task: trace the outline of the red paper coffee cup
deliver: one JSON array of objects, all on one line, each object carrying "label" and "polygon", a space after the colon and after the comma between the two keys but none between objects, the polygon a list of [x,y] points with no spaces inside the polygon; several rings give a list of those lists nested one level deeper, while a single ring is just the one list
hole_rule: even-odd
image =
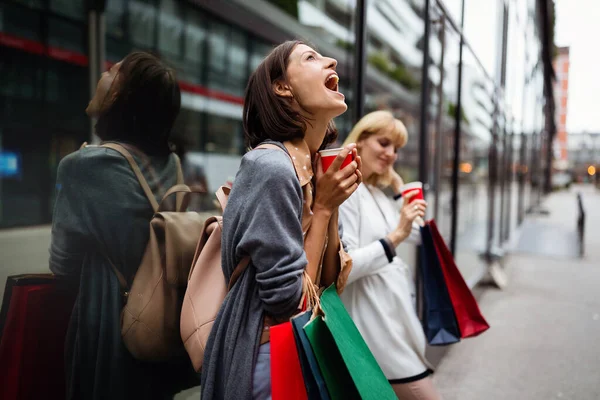
[{"label": "red paper coffee cup", "polygon": [[401,193],[403,197],[408,193],[414,191],[418,190],[418,193],[416,194],[411,198],[409,203],[410,203],[415,200],[419,199],[423,200],[424,199],[422,187],[422,182],[420,182],[416,181],[416,182],[407,183],[400,188]]},{"label": "red paper coffee cup", "polygon": [[[319,153],[321,157],[321,161],[323,170],[323,172],[326,172],[328,168],[332,165],[337,156],[344,148],[336,148],[334,149],[329,149],[320,151]],[[341,170],[352,162],[354,157],[351,151],[344,160],[340,168]]]}]

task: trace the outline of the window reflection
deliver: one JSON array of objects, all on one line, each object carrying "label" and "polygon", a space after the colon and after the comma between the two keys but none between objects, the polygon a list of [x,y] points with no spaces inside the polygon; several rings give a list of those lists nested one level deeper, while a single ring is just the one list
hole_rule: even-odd
[{"label": "window reflection", "polygon": [[154,39],[156,15],[156,9],[151,5],[141,1],[129,0],[129,23],[131,39],[135,44],[148,48],[152,48],[154,43]]},{"label": "window reflection", "polygon": [[7,4],[0,4],[0,22],[1,31],[6,32],[12,35],[19,37],[36,41],[41,41],[41,14],[36,11],[30,10],[21,6]]},{"label": "window reflection", "polygon": [[59,14],[78,20],[85,20],[85,15],[84,0],[49,0],[49,6],[51,10]]},{"label": "window reflection", "polygon": [[49,43],[51,46],[55,46],[62,49],[74,51],[82,54],[85,52],[83,28],[78,24],[68,22],[62,19],[52,17],[48,19],[48,31]]},{"label": "window reflection", "polygon": [[120,39],[124,37],[125,7],[125,0],[107,0],[106,3],[105,16],[107,33],[116,37]]},{"label": "window reflection", "polygon": [[159,16],[159,24],[158,45],[159,51],[163,54],[176,58],[180,58],[182,49],[181,45],[181,41],[183,34],[183,22],[176,4],[173,0],[162,0]]},{"label": "window reflection", "polygon": [[206,133],[205,151],[228,154],[239,154],[243,147],[243,128],[240,120],[212,114],[206,114],[207,124],[210,128]]}]

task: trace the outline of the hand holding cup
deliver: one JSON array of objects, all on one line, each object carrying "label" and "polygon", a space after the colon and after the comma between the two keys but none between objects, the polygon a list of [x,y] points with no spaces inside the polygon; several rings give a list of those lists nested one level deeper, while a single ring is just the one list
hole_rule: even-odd
[{"label": "hand holding cup", "polygon": [[315,210],[321,208],[331,212],[344,202],[358,187],[362,180],[362,175],[360,171],[361,160],[357,153],[356,144],[352,143],[340,149],[327,150],[320,152],[317,162],[316,185],[316,193],[314,206]]},{"label": "hand holding cup", "polygon": [[423,219],[425,215],[427,207],[427,202],[422,199],[422,191],[416,190],[406,191],[403,195],[403,204],[400,215],[400,220],[398,225],[394,231],[388,235],[388,237],[395,247],[397,246],[409,236],[412,230],[412,225],[414,221],[421,225],[424,223]]}]

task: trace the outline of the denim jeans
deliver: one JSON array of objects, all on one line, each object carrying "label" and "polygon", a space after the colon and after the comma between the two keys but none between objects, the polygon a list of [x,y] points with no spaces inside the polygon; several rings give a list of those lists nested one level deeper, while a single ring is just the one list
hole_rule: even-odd
[{"label": "denim jeans", "polygon": [[267,343],[260,346],[253,375],[253,400],[271,400],[271,382],[270,359],[270,343]]}]

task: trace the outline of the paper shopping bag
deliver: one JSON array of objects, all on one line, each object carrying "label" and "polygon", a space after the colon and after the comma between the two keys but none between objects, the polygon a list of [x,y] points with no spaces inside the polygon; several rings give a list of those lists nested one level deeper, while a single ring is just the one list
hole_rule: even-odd
[{"label": "paper shopping bag", "polygon": [[489,325],[482,314],[479,308],[476,300],[457,267],[451,252],[446,245],[436,225],[434,220],[429,221],[430,229],[435,247],[451,301],[462,338],[466,338],[476,336],[490,328]]}]

